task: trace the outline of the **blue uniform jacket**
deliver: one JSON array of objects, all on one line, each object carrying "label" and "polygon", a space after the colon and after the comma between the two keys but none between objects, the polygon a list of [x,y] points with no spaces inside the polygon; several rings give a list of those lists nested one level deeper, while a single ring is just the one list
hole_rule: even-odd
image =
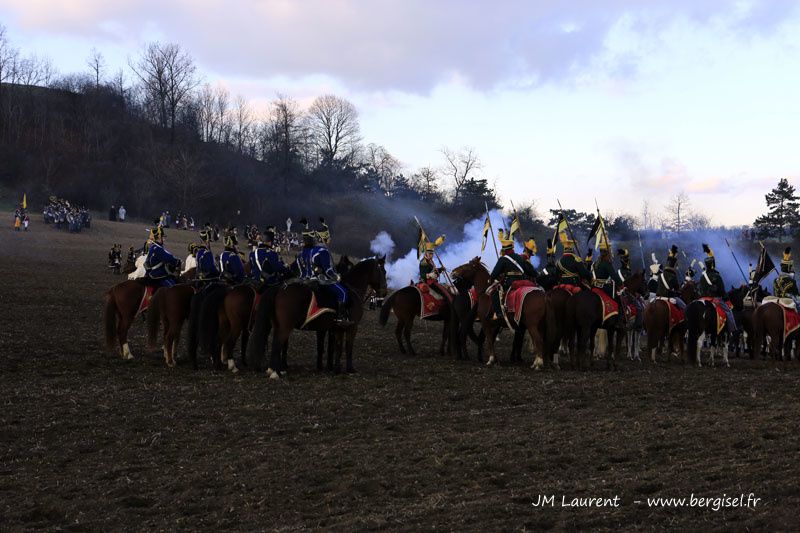
[{"label": "blue uniform jacket", "polygon": [[337,281],[338,277],[336,272],[333,267],[333,263],[329,250],[323,246],[316,246],[309,248],[303,248],[297,257],[296,261],[301,279],[315,279],[329,283],[322,286],[334,293],[337,299],[341,303],[347,303],[347,289]]},{"label": "blue uniform jacket", "polygon": [[225,250],[220,256],[220,263],[222,275],[223,278],[230,283],[235,284],[243,283],[245,275],[244,270],[244,265],[241,258],[238,253]]},{"label": "blue uniform jacket", "polygon": [[251,278],[255,281],[260,281],[262,278],[267,285],[276,285],[282,280],[287,270],[287,268],[276,251],[266,248],[258,248],[249,253],[249,262],[251,266]]},{"label": "blue uniform jacket", "polygon": [[204,280],[217,280],[220,275],[213,253],[207,249],[202,249],[197,252],[196,258],[197,264],[196,271],[199,279]]},{"label": "blue uniform jacket", "polygon": [[176,258],[162,246],[156,243],[152,243],[149,247],[147,255],[144,264],[146,272],[146,277],[153,280],[162,280],[167,278],[172,275],[175,270],[179,268],[180,260]]}]

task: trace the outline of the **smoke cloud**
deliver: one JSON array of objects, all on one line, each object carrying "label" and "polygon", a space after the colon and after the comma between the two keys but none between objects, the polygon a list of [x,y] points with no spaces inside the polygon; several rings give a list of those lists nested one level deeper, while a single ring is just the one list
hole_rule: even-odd
[{"label": "smoke cloud", "polygon": [[395,244],[390,235],[385,231],[380,231],[370,243],[370,250],[375,254],[379,256],[385,256],[389,259],[395,247]]}]

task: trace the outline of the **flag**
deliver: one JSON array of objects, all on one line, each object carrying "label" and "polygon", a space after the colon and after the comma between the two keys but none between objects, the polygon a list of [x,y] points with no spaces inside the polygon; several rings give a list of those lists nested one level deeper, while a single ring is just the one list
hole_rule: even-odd
[{"label": "flag", "polygon": [[568,227],[567,222],[562,211],[559,216],[554,234],[552,241],[554,250],[556,245],[556,244],[562,240],[560,237],[562,233],[566,235]]},{"label": "flag", "polygon": [[608,243],[608,240],[604,222],[601,215],[598,212],[598,214],[587,239],[587,246],[593,237],[595,238],[594,248],[597,249],[599,248],[601,243],[606,243],[610,248],[610,243]]},{"label": "flag", "polygon": [[775,264],[767,252],[766,248],[763,247],[753,277],[753,284],[757,284],[771,272],[775,268]]},{"label": "flag", "polygon": [[427,237],[421,227],[419,227],[418,241],[417,256],[418,260],[424,253],[425,249],[425,245],[427,242]]},{"label": "flag", "polygon": [[508,237],[510,240],[514,240],[513,239],[514,234],[520,230],[520,222],[518,217],[516,213],[515,214],[514,219],[512,220],[509,231]]},{"label": "flag", "polygon": [[23,209],[27,209],[27,204],[26,193],[24,193],[23,196],[22,202],[21,204]]},{"label": "flag", "polygon": [[491,225],[489,215],[487,215],[482,232],[482,240],[481,251],[482,253],[485,249],[486,244]]}]

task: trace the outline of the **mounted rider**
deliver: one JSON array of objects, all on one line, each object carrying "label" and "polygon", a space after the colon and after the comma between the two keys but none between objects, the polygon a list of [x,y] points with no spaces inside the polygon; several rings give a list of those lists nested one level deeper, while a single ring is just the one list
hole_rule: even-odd
[{"label": "mounted rider", "polygon": [[201,240],[207,249],[210,249],[210,243],[214,236],[214,231],[210,223],[206,222],[202,230],[200,230],[199,235]]},{"label": "mounted rider", "polygon": [[536,255],[537,251],[537,247],[534,239],[529,239],[527,242],[523,243],[523,251],[521,255],[523,259],[532,264],[532,257]]},{"label": "mounted rider", "polygon": [[[515,252],[513,239],[509,233],[505,233],[502,229],[498,229],[498,236],[501,246],[501,254],[490,275],[489,283],[491,288],[499,283],[503,290],[494,290],[492,295],[494,308],[497,317],[503,316],[502,307],[502,298],[511,288],[514,282],[526,280],[533,282],[539,276],[532,264],[522,256]],[[532,256],[536,251],[535,242],[529,241],[532,248]]]},{"label": "mounted rider", "polygon": [[586,268],[591,274],[592,272],[592,277],[594,277],[593,272],[594,265],[593,254],[593,249],[589,248],[586,253],[583,261]]},{"label": "mounted rider", "polygon": [[159,286],[168,287],[175,285],[175,279],[180,269],[181,263],[180,259],[175,258],[171,253],[164,248],[163,243],[164,234],[160,225],[151,230],[147,244],[147,255],[144,262],[145,274],[146,279],[153,282]]},{"label": "mounted rider", "polygon": [[794,277],[793,261],[791,254],[791,247],[786,247],[784,251],[783,258],[780,264],[780,273],[773,283],[773,290],[774,296],[781,298],[789,298],[796,300],[799,293],[797,283]]},{"label": "mounted rider", "polygon": [[263,235],[258,235],[256,247],[249,255],[249,262],[251,267],[250,276],[253,281],[263,287],[269,287],[277,285],[285,278],[288,272],[288,268],[283,262],[280,256],[273,246],[274,240],[274,227],[268,227]]},{"label": "mounted rider", "polygon": [[330,242],[331,237],[329,228],[324,218],[320,217],[322,229],[318,231],[310,230],[308,221],[304,218],[299,221],[304,227],[302,232],[303,246],[296,258],[296,263],[301,279],[319,284],[320,288],[335,299],[337,313],[336,324],[344,328],[353,324],[349,317],[349,301],[347,288],[339,282],[339,277],[334,268],[330,252],[325,245]]},{"label": "mounted rider", "polygon": [[705,269],[701,277],[699,285],[699,293],[701,297],[709,297],[714,298],[714,302],[719,305],[725,313],[727,318],[727,325],[729,333],[733,334],[737,332],[737,328],[732,311],[725,300],[727,294],[725,290],[725,285],[720,273],[716,270],[715,259],[713,251],[705,242],[702,247],[707,256],[704,259]]},{"label": "mounted rider", "polygon": [[695,280],[696,272],[693,267],[694,263],[694,259],[687,269],[685,273],[684,280],[685,283],[692,282],[690,283],[695,283]]},{"label": "mounted rider", "polygon": [[419,262],[419,282],[426,285],[429,289],[435,291],[443,298],[450,299],[450,294],[446,287],[439,283],[438,279],[440,274],[442,273],[442,269],[436,267],[434,260],[434,255],[435,249],[445,241],[445,236],[440,236],[432,242],[426,240],[424,244],[424,252],[422,257]]},{"label": "mounted rider", "polygon": [[243,282],[245,277],[244,265],[241,257],[237,249],[238,241],[235,232],[229,227],[226,231],[224,238],[224,250],[220,255],[219,259],[221,276],[224,281],[231,285],[237,285]]},{"label": "mounted rider", "polygon": [[592,275],[580,258],[574,254],[575,246],[575,241],[571,239],[564,233],[559,233],[559,238],[563,248],[563,254],[556,263],[556,267],[559,274],[559,283],[581,287],[579,286],[591,284]]},{"label": "mounted rider", "polygon": [[193,243],[189,245],[189,250],[194,254],[196,262],[196,279],[206,285],[219,280],[220,274],[213,252],[208,249],[207,243],[202,242],[198,244]]},{"label": "mounted rider", "polygon": [[624,248],[620,248],[616,251],[620,262],[620,266],[617,272],[618,277],[620,278],[623,283],[631,276],[632,272],[630,261],[630,255],[628,250]]},{"label": "mounted rider", "polygon": [[617,294],[623,287],[623,280],[613,266],[608,242],[606,240],[599,242],[600,255],[599,259],[595,262],[592,269],[594,275],[593,283],[593,287],[600,288],[613,299],[617,299]]},{"label": "mounted rider", "polygon": [[669,250],[666,265],[660,273],[658,277],[658,287],[656,293],[657,297],[664,297],[674,299],[676,305],[684,312],[687,304],[681,299],[679,277],[677,270],[678,253],[679,249],[674,243]]},{"label": "mounted rider", "polygon": [[555,244],[553,239],[548,238],[546,242],[547,246],[546,250],[545,269],[544,267],[541,274],[548,275],[557,276],[558,270],[556,264],[555,254],[556,250]]}]

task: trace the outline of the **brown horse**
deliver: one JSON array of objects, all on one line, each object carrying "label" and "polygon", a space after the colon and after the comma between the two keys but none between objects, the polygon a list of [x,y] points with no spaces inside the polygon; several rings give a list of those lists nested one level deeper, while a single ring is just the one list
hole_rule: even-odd
[{"label": "brown horse", "polygon": [[[385,299],[381,307],[379,318],[379,322],[382,327],[387,325],[390,313],[394,313],[397,319],[395,334],[401,354],[410,353],[413,357],[416,353],[411,342],[411,332],[415,317],[421,315],[423,302],[417,288],[413,285],[409,285],[394,292]],[[442,295],[445,299],[439,314],[428,317],[423,320],[443,321],[443,328],[440,347],[440,356],[444,356],[446,345],[448,349],[448,355],[452,355],[455,347],[449,340],[451,335],[451,315],[450,302]]]},{"label": "brown horse", "polygon": [[761,350],[765,344],[769,344],[769,354],[776,360],[786,361],[790,359],[791,342],[799,336],[797,330],[785,338],[784,331],[784,320],[783,311],[778,303],[774,301],[767,301],[758,306],[753,313],[752,317],[754,334],[751,354]]},{"label": "brown horse", "polygon": [[[475,257],[468,263],[453,270],[453,275],[468,284],[475,287],[478,296],[477,309],[477,316],[481,324],[489,356],[487,366],[493,365],[496,361],[495,348],[495,343],[497,335],[502,328],[507,327],[506,321],[502,318],[494,318],[494,307],[491,295],[486,294],[489,284],[489,273],[487,269],[481,262],[479,257]],[[539,370],[544,366],[544,340],[543,331],[546,306],[546,295],[544,290],[536,290],[527,294],[523,302],[520,322],[517,328],[527,331],[533,344],[534,360],[532,368]]]},{"label": "brown horse", "polygon": [[[647,336],[647,350],[650,355],[652,364],[656,362],[656,349],[663,349],[664,341],[667,341],[667,346],[670,352],[679,354],[679,358],[683,360],[684,352],[683,338],[686,331],[686,321],[679,323],[669,332],[669,308],[666,301],[659,299],[655,299],[646,306],[644,313],[644,326]],[[690,302],[697,298],[697,290],[694,282],[688,281],[680,288],[681,300]]]},{"label": "brown horse", "polygon": [[242,337],[241,350],[242,357],[241,361],[244,365],[249,334],[255,315],[256,291],[251,284],[242,284],[233,287],[223,293],[222,302],[212,299],[204,304],[200,319],[201,341],[205,350],[212,355],[212,359],[235,373],[238,369],[232,356],[234,347],[240,336]]},{"label": "brown horse", "polygon": [[196,291],[193,285],[187,283],[183,283],[157,291],[150,302],[147,315],[148,343],[149,350],[155,349],[159,325],[163,326],[163,352],[167,366],[171,368],[176,366],[175,357],[183,324],[189,316],[191,300]]},{"label": "brown horse", "polygon": [[321,370],[325,336],[329,336],[335,348],[328,351],[328,369],[339,372],[342,351],[346,353],[346,371],[350,373],[355,371],[353,364],[353,346],[359,323],[363,316],[363,304],[369,287],[381,297],[386,291],[385,257],[365,259],[354,265],[342,279],[342,284],[348,291],[350,326],[337,328],[334,313],[326,312],[305,323],[314,292],[310,284],[301,282],[287,283],[273,291],[267,300],[261,302],[248,348],[248,359],[255,362],[262,359],[268,336],[273,331],[272,349],[267,374],[272,379],[278,378],[286,369],[285,353],[291,333],[295,328],[317,332],[317,368]]}]

